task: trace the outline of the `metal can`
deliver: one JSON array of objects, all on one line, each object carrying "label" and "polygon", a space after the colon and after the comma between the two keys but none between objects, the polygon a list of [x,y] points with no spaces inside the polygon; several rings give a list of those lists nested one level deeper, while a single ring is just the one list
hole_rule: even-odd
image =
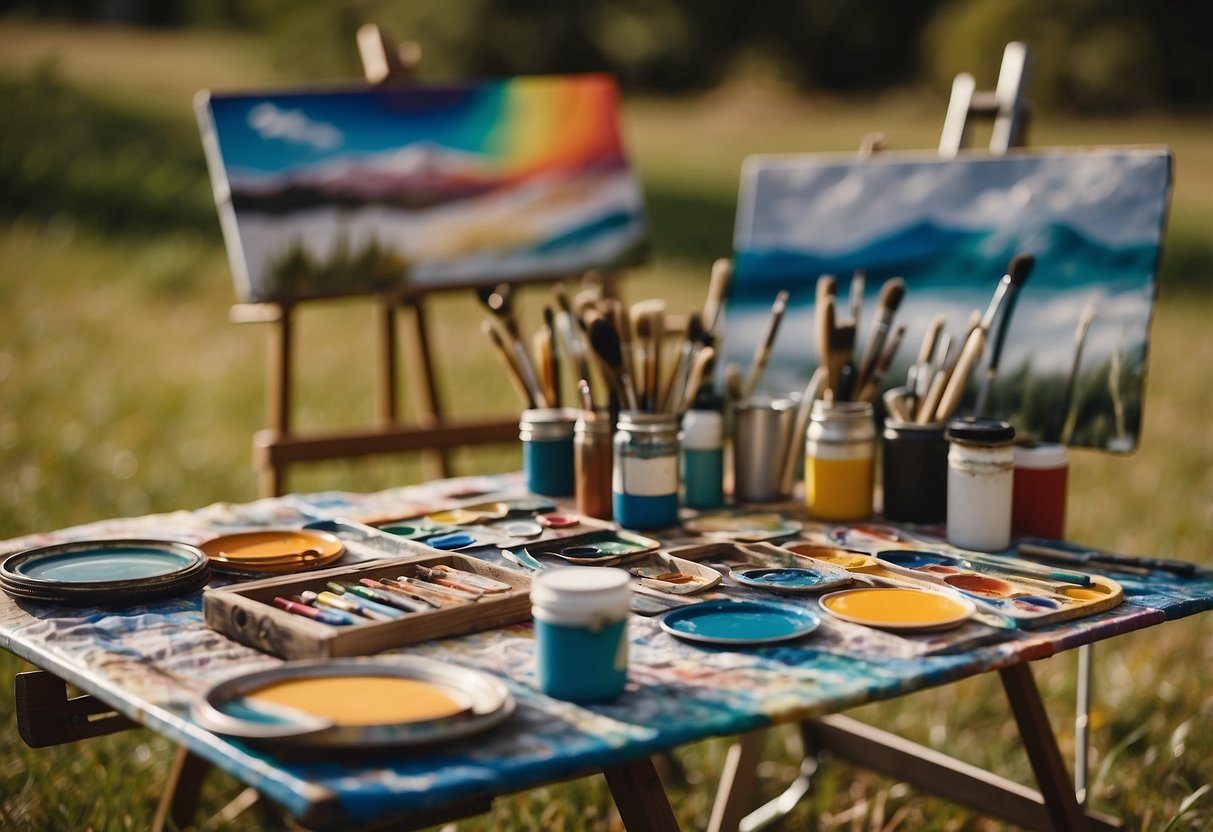
[{"label": "metal can", "polygon": [[678,519],[679,463],[679,447],[676,419],[673,415],[635,411],[624,411],[619,414],[614,444],[612,495],[614,519],[623,527],[637,529],[660,529],[675,525]]},{"label": "metal can", "polygon": [[882,515],[890,521],[914,523],[936,523],[944,521],[947,515],[948,443],[945,437],[945,425],[941,422],[924,424],[910,423],[888,419],[884,422],[881,461]]},{"label": "metal can", "polygon": [[946,436],[949,442],[948,463],[948,506],[946,522],[947,541],[958,547],[986,551],[1005,549],[1010,545],[1013,493],[1014,441],[1015,431],[1011,424],[1001,419],[959,418],[949,421]]},{"label": "metal can", "polygon": [[807,511],[816,518],[834,521],[847,521],[867,518],[872,514],[876,436],[872,403],[847,401],[831,402],[819,400],[813,403],[805,443],[805,498]]}]

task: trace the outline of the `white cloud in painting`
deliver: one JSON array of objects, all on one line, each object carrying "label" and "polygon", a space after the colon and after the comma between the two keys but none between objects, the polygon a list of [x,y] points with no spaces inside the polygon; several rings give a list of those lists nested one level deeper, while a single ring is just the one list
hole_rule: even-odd
[{"label": "white cloud in painting", "polygon": [[339,147],[344,140],[344,136],[338,128],[327,122],[312,121],[300,110],[291,110],[281,109],[269,102],[263,102],[254,107],[248,114],[248,123],[264,140],[280,139],[310,146],[319,151],[330,151]]},{"label": "white cloud in painting", "polygon": [[1031,237],[1053,224],[1072,227],[1111,248],[1156,241],[1165,211],[1168,176],[1166,156],[1156,151],[1074,151],[1017,156],[941,161],[931,157],[890,156],[862,161],[826,156],[751,157],[745,164],[738,218],[738,246],[750,250],[778,249],[812,251],[822,254],[846,252],[918,222],[930,222],[946,228],[997,231],[1020,238]]}]

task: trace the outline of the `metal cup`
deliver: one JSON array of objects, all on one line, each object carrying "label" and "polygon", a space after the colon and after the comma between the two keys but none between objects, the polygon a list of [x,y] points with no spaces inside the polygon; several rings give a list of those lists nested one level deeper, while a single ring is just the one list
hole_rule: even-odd
[{"label": "metal cup", "polygon": [[789,495],[783,491],[781,481],[785,458],[789,451],[797,401],[795,396],[781,398],[757,397],[734,403],[732,413],[733,494],[735,502],[746,503],[776,502],[787,499]]}]

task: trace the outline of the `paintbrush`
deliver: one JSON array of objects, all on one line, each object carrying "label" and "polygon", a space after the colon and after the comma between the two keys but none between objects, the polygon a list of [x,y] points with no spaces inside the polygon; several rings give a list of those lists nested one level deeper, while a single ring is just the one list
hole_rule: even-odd
[{"label": "paintbrush", "polygon": [[850,320],[858,327],[861,318],[864,301],[864,297],[866,282],[866,271],[862,269],[856,269],[853,273],[851,284],[848,294],[848,302],[850,310]]},{"label": "paintbrush", "polygon": [[635,410],[639,409],[634,388],[631,383],[623,366],[622,346],[618,331],[605,317],[593,317],[590,323],[589,334],[591,347],[598,359],[605,375],[619,398],[628,409]]},{"label": "paintbrush", "polygon": [[943,421],[938,416],[939,403],[942,398],[948,379],[948,372],[944,369],[936,369],[931,376],[929,384],[916,414],[915,420],[916,424],[927,424],[937,421]]},{"label": "paintbrush", "polygon": [[791,494],[798,462],[800,461],[804,448],[804,439],[813,403],[818,397],[825,383],[827,374],[825,368],[819,366],[812,375],[801,396],[791,430],[791,434],[787,445],[788,449],[781,476],[781,494]]},{"label": "paintbrush", "polygon": [[695,399],[702,387],[710,382],[711,369],[715,360],[715,347],[708,345],[699,349],[692,360],[691,365],[682,399],[678,407],[678,412],[682,413],[690,409]]},{"label": "paintbrush", "polygon": [[1023,557],[1050,560],[1062,563],[1089,565],[1134,574],[1148,573],[1153,570],[1165,571],[1183,577],[1191,577],[1199,570],[1195,563],[1180,560],[1128,555],[1081,547],[1061,541],[1033,538],[1028,538],[1018,543],[1017,552]]},{"label": "paintbrush", "polygon": [[662,412],[672,412],[676,404],[681,401],[692,359],[699,342],[703,327],[700,313],[696,310],[691,310],[688,314],[685,329],[680,339],[673,364],[659,398],[658,409]]},{"label": "paintbrush", "polygon": [[727,393],[733,402],[740,402],[743,398],[743,384],[741,371],[737,365],[733,363],[729,363],[725,368],[724,378]]},{"label": "paintbrush", "polygon": [[534,396],[518,369],[511,354],[500,335],[489,320],[483,320],[481,327],[482,331],[488,336],[506,369],[506,376],[514,388],[525,408],[534,408],[536,405]]},{"label": "paintbrush", "polygon": [[1017,299],[1019,295],[1019,290],[1030,275],[1035,263],[1035,258],[1031,255],[1017,255],[1011,262],[1008,271],[1019,275],[1017,280],[1013,281],[1002,306],[1002,310],[998,318],[991,343],[990,357],[985,374],[980,385],[974,411],[975,415],[979,417],[986,415],[986,407],[992,386],[997,376],[1002,352]]},{"label": "paintbrush", "polygon": [[541,329],[532,334],[532,348],[538,368],[540,387],[544,396],[552,406],[559,406],[555,404],[551,357],[549,353],[550,343],[546,333]]},{"label": "paintbrush", "polygon": [[641,386],[641,404],[643,409],[653,411],[657,410],[661,364],[660,353],[664,335],[665,301],[660,299],[647,299],[633,304],[629,311],[637,346],[637,354],[640,358],[637,363],[636,377]]},{"label": "paintbrush", "polygon": [[931,362],[946,321],[946,316],[942,313],[934,316],[929,323],[925,332],[915,361],[907,371],[905,406],[909,411],[911,420],[916,418],[918,406],[928,387],[933,373]]},{"label": "paintbrush", "polygon": [[599,307],[607,319],[613,324],[619,340],[621,363],[620,381],[624,386],[627,396],[628,406],[632,409],[639,409],[638,387],[634,364],[634,339],[629,317],[621,300],[617,298],[603,298],[599,303]]},{"label": "paintbrush", "polygon": [[712,263],[709,286],[702,313],[702,322],[707,331],[714,332],[717,326],[724,299],[733,274],[733,265],[731,260],[726,258],[719,258]]},{"label": "paintbrush", "polygon": [[769,360],[775,339],[786,311],[789,294],[787,290],[780,290],[777,294],[767,321],[764,333],[758,344],[748,373],[742,387],[742,399],[748,398],[752,395],[763,372]]},{"label": "paintbrush", "polygon": [[855,379],[855,383],[861,390],[865,387],[881,356],[895,315],[905,295],[905,281],[899,277],[893,277],[883,282],[877,301],[877,306],[869,331],[869,335],[860,361]]},{"label": "paintbrush", "polygon": [[1000,281],[985,314],[967,337],[950,376],[936,414],[938,419],[945,421],[954,415],[966,390],[972,372],[984,350],[993,321],[1007,296],[1013,294],[1020,283],[1025,280],[1032,267],[1032,259],[1027,256],[1016,256],[1012,260],[1007,272]]},{"label": "paintbrush", "polygon": [[540,387],[537,373],[522,339],[518,322],[512,310],[512,290],[509,284],[501,283],[487,297],[481,296],[491,312],[495,315],[505,332],[508,345],[513,355],[515,364],[521,376],[532,393],[536,406],[542,408],[550,406]]},{"label": "paintbrush", "polygon": [[887,413],[896,421],[909,424],[915,422],[915,414],[909,405],[910,396],[906,388],[891,388],[883,393],[882,399]]},{"label": "paintbrush", "polygon": [[835,322],[835,299],[831,296],[825,296],[823,300],[819,291],[818,306],[815,312],[817,331],[817,345],[819,356],[819,366],[824,367],[827,373],[825,388],[832,398],[837,399],[836,393],[839,381],[839,373],[840,367],[836,367],[831,362],[831,344],[834,338]]},{"label": "paintbrush", "polygon": [[556,325],[570,360],[574,365],[579,378],[589,378],[589,368],[586,356],[585,331],[580,319],[573,310],[563,284],[555,283],[553,287],[553,293],[557,303]]},{"label": "paintbrush", "polygon": [[879,358],[872,369],[856,400],[862,401],[872,401],[877,393],[906,333],[906,325],[902,324],[895,328],[892,338],[885,343]]}]

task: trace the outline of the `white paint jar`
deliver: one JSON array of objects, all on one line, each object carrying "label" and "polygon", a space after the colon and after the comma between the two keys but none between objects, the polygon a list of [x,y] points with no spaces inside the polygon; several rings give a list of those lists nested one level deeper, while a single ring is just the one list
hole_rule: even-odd
[{"label": "white paint jar", "polygon": [[1009,422],[993,419],[959,418],[949,422],[946,434],[949,443],[948,466],[946,533],[948,542],[961,548],[985,551],[996,551],[1008,548],[1011,540],[1014,470],[1014,429]]}]

